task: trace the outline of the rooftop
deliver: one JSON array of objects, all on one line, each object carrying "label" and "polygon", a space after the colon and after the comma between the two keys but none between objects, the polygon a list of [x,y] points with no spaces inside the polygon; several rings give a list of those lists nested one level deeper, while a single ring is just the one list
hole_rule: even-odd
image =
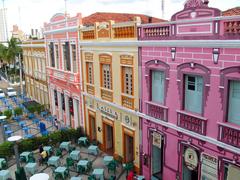
[{"label": "rooftop", "polygon": [[83,24],[86,25],[92,25],[96,22],[105,22],[111,20],[115,21],[117,23],[122,22],[133,21],[136,16],[140,17],[142,22],[142,24],[149,23],[155,23],[167,21],[161,19],[149,16],[142,14],[137,14],[119,13],[115,13],[101,12],[97,12],[95,13],[83,18]]},{"label": "rooftop", "polygon": [[238,7],[232,8],[222,12],[222,15],[225,16],[229,16],[240,15],[240,6]]}]

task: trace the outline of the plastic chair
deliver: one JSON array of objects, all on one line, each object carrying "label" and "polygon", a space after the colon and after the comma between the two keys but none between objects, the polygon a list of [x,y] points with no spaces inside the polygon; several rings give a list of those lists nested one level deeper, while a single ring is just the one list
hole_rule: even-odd
[{"label": "plastic chair", "polygon": [[96,177],[94,175],[90,175],[88,178],[88,180],[96,180]]},{"label": "plastic chair", "polygon": [[88,172],[92,170],[92,161],[89,161],[87,165],[87,170]]},{"label": "plastic chair", "polygon": [[74,161],[71,157],[67,157],[66,159],[66,163],[67,167],[68,168],[72,166],[74,166]]},{"label": "plastic chair", "polygon": [[64,178],[61,173],[55,173],[54,179],[57,180],[64,180]]},{"label": "plastic chair", "polygon": [[108,168],[108,172],[111,171],[109,172],[113,171],[115,175],[116,171],[116,169],[117,165],[115,161],[111,161],[107,166]]},{"label": "plastic chair", "polygon": [[57,148],[55,152],[55,155],[58,156],[62,156],[62,150],[59,148]]}]

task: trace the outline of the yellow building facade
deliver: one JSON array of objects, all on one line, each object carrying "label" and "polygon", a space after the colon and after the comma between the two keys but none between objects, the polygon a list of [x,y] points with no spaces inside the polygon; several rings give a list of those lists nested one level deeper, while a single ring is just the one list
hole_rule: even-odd
[{"label": "yellow building facade", "polygon": [[28,40],[30,41],[26,41],[22,44],[23,54],[23,62],[25,78],[26,93],[28,97],[29,97],[43,105],[49,106],[48,86],[47,82],[46,73],[46,62],[45,47],[44,40]]},{"label": "yellow building facade", "polygon": [[139,137],[140,135],[139,130],[140,126],[139,117],[133,114],[139,107],[138,73],[138,47],[124,44],[123,46],[122,41],[130,43],[137,40],[137,26],[140,22],[140,18],[136,17],[134,21],[121,23],[115,23],[112,21],[99,23],[95,23],[94,26],[81,27],[80,32],[81,41],[80,39],[82,62],[82,73],[84,84],[83,91],[84,103],[85,125],[86,132],[90,139],[98,141],[102,150],[113,155],[122,157],[124,162],[133,162],[135,166],[135,170],[139,173],[140,163]]}]

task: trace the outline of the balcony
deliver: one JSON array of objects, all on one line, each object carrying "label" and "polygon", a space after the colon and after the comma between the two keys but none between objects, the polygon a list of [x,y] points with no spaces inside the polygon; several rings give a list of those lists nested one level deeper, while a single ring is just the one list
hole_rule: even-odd
[{"label": "balcony", "polygon": [[199,116],[182,111],[177,110],[177,124],[178,126],[188,130],[202,135],[206,135],[206,133],[207,119],[200,116]]},{"label": "balcony", "polygon": [[168,107],[158,104],[152,102],[146,101],[145,104],[146,102],[146,107],[147,115],[151,116],[152,117],[156,118],[163,121],[168,121]]},{"label": "balcony", "polygon": [[122,106],[127,108],[134,109],[134,98],[132,97],[127,96],[129,95],[122,95]]},{"label": "balcony", "polygon": [[224,33],[231,36],[232,35],[240,35],[240,20],[236,21],[232,21],[224,22]]},{"label": "balcony", "polygon": [[88,84],[86,85],[87,93],[93,95],[95,94],[95,90],[94,85],[90,84]]},{"label": "balcony", "polygon": [[76,83],[80,81],[80,78],[78,73],[75,73],[67,71],[56,69],[52,68],[48,68],[48,75],[51,76],[52,76],[57,79],[70,82],[71,83]]},{"label": "balcony", "polygon": [[141,30],[143,30],[143,38],[146,39],[167,39],[170,35],[170,26],[161,26],[159,27],[145,27]]},{"label": "balcony", "polygon": [[235,125],[231,125],[224,123],[218,123],[219,129],[219,137],[218,135],[219,141],[220,141],[233,146],[240,148],[240,131],[239,127],[233,126]]},{"label": "balcony", "polygon": [[93,30],[88,30],[90,31],[85,31],[81,34],[84,34],[82,36],[83,40],[88,40],[96,38],[95,37],[95,31]]},{"label": "balcony", "polygon": [[135,27],[133,26],[128,26],[126,27],[119,27],[113,28],[114,32],[114,37],[115,39],[122,38],[134,38],[135,36]]},{"label": "balcony", "polygon": [[101,97],[104,101],[105,100],[112,102],[113,100],[113,94],[112,90],[101,88]]}]

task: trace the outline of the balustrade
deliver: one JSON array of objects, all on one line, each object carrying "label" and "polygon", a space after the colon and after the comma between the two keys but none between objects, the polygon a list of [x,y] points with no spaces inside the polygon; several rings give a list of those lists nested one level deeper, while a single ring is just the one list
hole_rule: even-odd
[{"label": "balustrade", "polygon": [[224,22],[224,32],[230,35],[231,33],[231,35],[236,34],[240,35],[240,21],[230,21],[228,22]]},{"label": "balustrade", "polygon": [[112,102],[113,100],[113,92],[111,90],[101,89],[101,97],[104,101],[105,100]]},{"label": "balustrade", "polygon": [[126,107],[127,108],[134,109],[134,98],[123,95],[122,96],[122,106]]},{"label": "balustrade", "polygon": [[154,38],[169,37],[170,33],[170,27],[168,26],[164,26],[162,27],[149,27],[143,28],[144,33],[144,37],[147,38]]},{"label": "balustrade", "polygon": [[164,106],[151,102],[147,101],[146,104],[147,111],[147,115],[148,115],[155,118],[165,121],[168,121],[168,107]]}]

